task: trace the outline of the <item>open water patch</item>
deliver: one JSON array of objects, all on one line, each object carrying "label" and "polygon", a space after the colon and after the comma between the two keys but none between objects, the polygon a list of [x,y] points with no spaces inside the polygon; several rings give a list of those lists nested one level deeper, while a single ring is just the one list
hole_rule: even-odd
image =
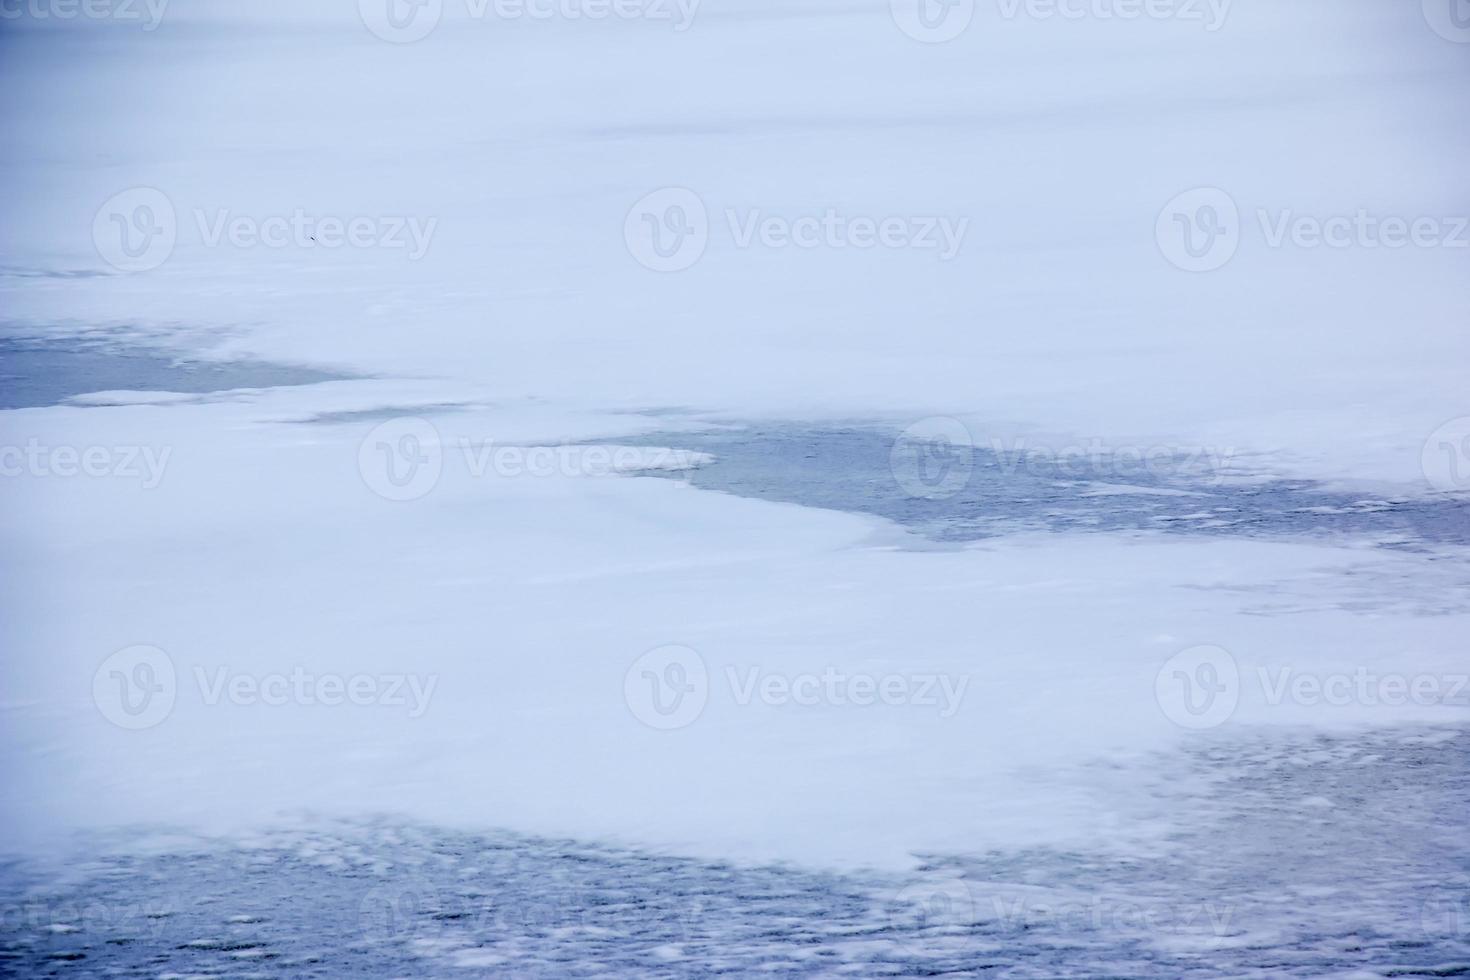
[{"label": "open water patch", "polygon": [[1021,532],[1138,531],[1207,536],[1354,539],[1396,549],[1419,550],[1442,545],[1470,545],[1470,499],[1448,495],[1390,496],[1333,489],[1314,481],[1225,472],[1220,459],[1202,451],[1143,454],[1049,455],[1021,445],[1013,449],[967,444],[961,440],[916,441],[883,423],[832,424],[779,422],[657,433],[620,442],[670,446],[713,457],[695,470],[645,474],[680,479],[698,487],[749,497],[880,516],[938,541],[962,542]]}]

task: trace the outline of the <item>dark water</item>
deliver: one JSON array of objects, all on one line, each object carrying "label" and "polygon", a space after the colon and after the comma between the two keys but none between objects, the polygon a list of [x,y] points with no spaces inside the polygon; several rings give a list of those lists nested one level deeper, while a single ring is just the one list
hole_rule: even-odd
[{"label": "dark water", "polygon": [[1133,822],[1167,820],[1154,845],[1120,852],[1035,850],[927,857],[911,875],[843,874],[694,860],[564,840],[464,833],[400,822],[305,823],[238,842],[180,839],[159,848],[121,835],[72,860],[63,873],[13,865],[0,870],[0,972],[17,976],[465,977],[722,976],[1192,977],[1451,976],[1470,974],[1470,734],[1447,729],[1332,736],[1301,734],[1203,739],[1181,756],[1158,760],[1155,789],[1132,799],[1124,813]]},{"label": "dark water", "polygon": [[54,405],[77,395],[114,390],[204,393],[236,389],[310,384],[338,379],[342,376],[311,369],[249,361],[209,362],[185,360],[133,347],[123,348],[84,339],[9,339],[0,339],[0,410]]},{"label": "dark water", "polygon": [[941,541],[966,541],[1021,531],[1155,531],[1167,534],[1287,537],[1319,536],[1359,539],[1401,549],[1470,544],[1470,498],[1443,496],[1387,496],[1331,490],[1311,481],[1245,477],[1236,464],[1201,451],[1183,450],[1145,462],[1132,453],[1103,451],[1092,457],[1063,458],[1038,446],[988,446],[976,438],[972,444],[916,441],[884,426],[781,423],[649,436],[640,442],[709,453],[714,461],[691,472],[650,471],[647,475],[689,480],[695,486],[744,496],[881,516]]}]

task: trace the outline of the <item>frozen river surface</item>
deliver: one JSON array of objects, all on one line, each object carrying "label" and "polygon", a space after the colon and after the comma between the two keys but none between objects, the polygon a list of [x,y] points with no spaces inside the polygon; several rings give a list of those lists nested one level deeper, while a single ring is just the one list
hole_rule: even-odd
[{"label": "frozen river surface", "polygon": [[1138,804],[1137,820],[1164,822],[1153,853],[1027,851],[927,857],[911,876],[827,872],[702,861],[570,841],[469,833],[396,822],[345,823],[310,821],[231,843],[143,832],[98,841],[62,875],[14,865],[4,872],[3,972],[20,976],[532,976],[927,976],[1028,977],[1456,976],[1470,973],[1470,742],[1463,731],[1428,729],[1350,735],[1248,736],[1201,744],[1186,755],[1160,760],[1158,791]]},{"label": "frozen river surface", "polygon": [[1367,542],[1400,549],[1470,544],[1470,504],[1461,496],[1403,496],[1332,488],[1311,480],[1288,479],[1253,470],[1251,459],[1204,447],[1117,447],[1068,443],[1049,446],[1036,440],[988,438],[948,418],[906,433],[871,422],[849,424],[774,422],[653,436],[648,444],[671,445],[708,454],[710,462],[690,472],[652,472],[737,495],[871,514],[903,524],[933,539],[958,542],[1022,531],[1155,531],[1173,534],[1279,538],[1310,537]]}]

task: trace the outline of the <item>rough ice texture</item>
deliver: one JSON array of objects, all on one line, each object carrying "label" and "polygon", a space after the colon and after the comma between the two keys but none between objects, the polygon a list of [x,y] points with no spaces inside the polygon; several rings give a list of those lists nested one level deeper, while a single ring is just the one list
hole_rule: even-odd
[{"label": "rough ice texture", "polygon": [[1131,858],[1046,847],[935,858],[907,875],[821,873],[789,866],[741,866],[537,837],[467,834],[396,822],[300,822],[232,841],[119,834],[78,861],[62,882],[7,874],[0,961],[19,973],[44,971],[65,961],[125,975],[197,975],[258,970],[272,976],[462,976],[468,968],[514,976],[982,976],[1278,977],[1457,975],[1470,955],[1463,902],[1470,875],[1466,828],[1466,738],[1415,731],[1378,731],[1344,739],[1305,734],[1202,746],[1181,760],[1159,760],[1157,795],[1132,801],[1133,819],[1170,820],[1174,835],[1149,852]]}]

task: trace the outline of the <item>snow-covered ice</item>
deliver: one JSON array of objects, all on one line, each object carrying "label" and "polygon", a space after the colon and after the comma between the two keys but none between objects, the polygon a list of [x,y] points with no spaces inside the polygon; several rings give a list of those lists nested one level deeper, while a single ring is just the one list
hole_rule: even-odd
[{"label": "snow-covered ice", "polygon": [[[1170,16],[1042,16],[1033,2],[975,4],[970,27],[942,44],[913,39],[902,2],[703,0],[682,29],[657,19],[474,16],[480,5],[444,0],[432,32],[406,44],[374,36],[371,4],[173,0],[154,30],[129,20],[22,16],[0,22],[7,216],[0,224],[0,581],[5,683],[0,700],[5,970],[298,975],[891,974],[1366,975],[1465,968],[1468,473],[1469,248],[1272,243],[1279,222],[1358,214],[1452,222],[1463,213],[1465,47],[1427,2],[1156,4]],[[1214,271],[1187,271],[1155,233],[1173,198],[1196,187],[1222,189],[1240,217],[1233,255]],[[827,213],[964,230],[955,250],[782,245],[780,228]],[[647,199],[705,211],[700,255],[666,272],[635,239]],[[147,226],[172,211],[168,253],[118,251],[106,239],[115,202]],[[330,222],[357,219],[379,238],[329,249]],[[264,226],[288,229],[279,248],[250,238]]]}]

